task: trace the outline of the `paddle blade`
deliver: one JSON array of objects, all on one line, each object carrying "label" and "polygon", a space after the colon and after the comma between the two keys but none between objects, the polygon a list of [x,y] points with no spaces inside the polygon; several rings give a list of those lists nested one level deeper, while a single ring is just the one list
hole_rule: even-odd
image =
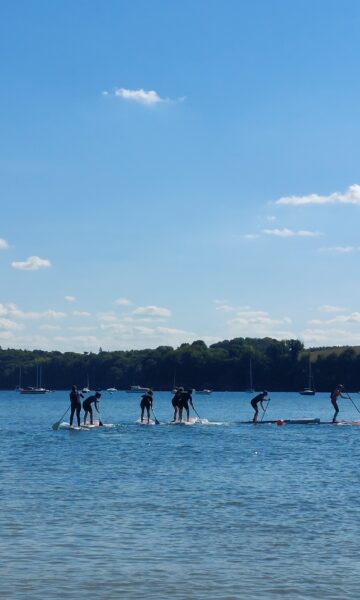
[{"label": "paddle blade", "polygon": [[57,421],[59,422],[53,423],[52,428],[54,430],[58,430],[60,426],[61,422],[62,421]]}]

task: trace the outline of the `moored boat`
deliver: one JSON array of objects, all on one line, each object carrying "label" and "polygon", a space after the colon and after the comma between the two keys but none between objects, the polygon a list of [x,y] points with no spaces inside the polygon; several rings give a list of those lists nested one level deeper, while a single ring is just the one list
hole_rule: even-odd
[{"label": "moored boat", "polygon": [[131,389],[126,390],[127,393],[131,393],[140,394],[145,393],[147,392],[149,388],[146,388],[138,385],[134,385],[129,388]]}]

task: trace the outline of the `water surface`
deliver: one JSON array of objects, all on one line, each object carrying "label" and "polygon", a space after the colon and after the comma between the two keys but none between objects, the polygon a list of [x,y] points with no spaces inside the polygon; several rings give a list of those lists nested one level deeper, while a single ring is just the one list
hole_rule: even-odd
[{"label": "water surface", "polygon": [[[68,391],[41,396],[22,396],[14,392],[1,392],[0,459],[1,486],[0,539],[0,599],[130,599],[247,599],[359,599],[360,524],[359,493],[360,427],[321,425],[252,426],[238,423],[253,417],[248,393],[215,393],[210,396],[193,396],[198,413],[214,425],[175,426],[168,424],[172,414],[169,393],[155,394],[154,410],[162,425],[146,427],[137,425],[139,397],[123,393],[102,394],[102,421],[116,426],[88,431],[53,431],[51,426],[67,408]],[[328,394],[306,397],[285,393],[272,395],[266,419],[314,417],[329,421],[333,413]],[[351,402],[341,401],[341,418],[360,418]],[[360,395],[352,399],[360,406]]]}]

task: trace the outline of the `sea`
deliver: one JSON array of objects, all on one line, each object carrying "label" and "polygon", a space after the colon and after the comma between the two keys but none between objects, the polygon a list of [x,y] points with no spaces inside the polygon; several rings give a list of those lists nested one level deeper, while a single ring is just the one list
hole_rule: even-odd
[{"label": "sea", "polygon": [[[355,424],[330,425],[333,413],[328,392],[307,397],[294,393],[272,393],[264,420],[319,418],[321,424],[301,425],[253,424],[244,423],[252,418],[251,393],[215,392],[208,396],[194,395],[194,405],[202,421],[191,425],[172,425],[171,392],[154,392],[154,411],[160,425],[142,426],[136,423],[139,416],[139,396],[125,392],[103,393],[100,402],[103,427],[85,430],[51,429],[68,407],[69,391],[60,391],[37,397],[6,391],[0,392],[0,599],[39,600],[71,599],[86,600],[140,600],[271,600],[287,598],[293,600],[358,600],[360,596],[360,427]],[[352,401],[340,400],[339,418],[352,421],[360,420],[360,395],[352,394]]]}]

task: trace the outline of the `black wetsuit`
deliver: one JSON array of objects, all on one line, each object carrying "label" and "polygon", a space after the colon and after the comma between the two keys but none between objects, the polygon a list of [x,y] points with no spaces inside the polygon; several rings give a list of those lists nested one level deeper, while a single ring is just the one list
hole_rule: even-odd
[{"label": "black wetsuit", "polygon": [[183,391],[185,392],[181,392],[181,395],[179,401],[179,418],[181,421],[182,417],[182,413],[183,409],[185,409],[187,414],[187,420],[189,420],[189,401],[193,408],[192,396],[190,391]]},{"label": "black wetsuit", "polygon": [[253,419],[253,422],[256,423],[259,410],[258,407],[258,403],[262,403],[262,402],[265,398],[266,394],[262,393],[260,393],[251,400],[251,406],[254,408],[255,412]]},{"label": "black wetsuit", "polygon": [[90,423],[93,424],[93,412],[91,404],[95,404],[96,409],[98,413],[99,411],[98,397],[95,395],[92,396],[90,396],[83,401],[84,419],[84,423],[86,422],[87,414],[88,412],[90,415]]},{"label": "black wetsuit", "polygon": [[70,426],[72,426],[75,412],[76,412],[77,420],[79,428],[80,426],[81,401],[80,398],[84,396],[79,392],[77,391],[71,391],[70,396],[71,407],[70,420]]},{"label": "black wetsuit", "polygon": [[153,402],[152,396],[148,392],[141,397],[140,408],[141,406],[141,421],[143,421],[144,413],[144,412],[146,408],[148,419],[148,423],[150,419],[150,408],[152,408],[152,400]]},{"label": "black wetsuit", "polygon": [[179,411],[180,403],[181,393],[178,389],[178,391],[176,391],[172,399],[172,405],[174,409],[174,419],[173,419],[175,422],[177,413]]}]

